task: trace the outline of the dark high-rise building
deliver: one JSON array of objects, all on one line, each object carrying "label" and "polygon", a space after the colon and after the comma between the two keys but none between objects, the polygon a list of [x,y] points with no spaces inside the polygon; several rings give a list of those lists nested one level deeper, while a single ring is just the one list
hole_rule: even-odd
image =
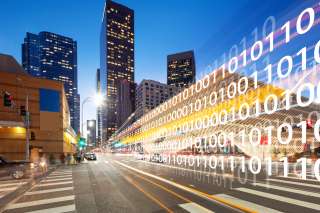
[{"label": "dark high-rise building", "polygon": [[135,106],[131,104],[133,104],[133,103],[130,98],[131,96],[131,90],[134,89],[135,91],[135,85],[129,82],[128,80],[124,79],[118,79],[119,82],[117,82],[117,100],[116,104],[117,106],[116,110],[117,118],[117,127],[119,127],[124,123],[134,110]]},{"label": "dark high-rise building", "polygon": [[194,52],[192,51],[185,51],[187,52],[183,52],[170,55],[167,56],[167,84],[182,88],[186,87],[193,83],[195,83],[195,77],[196,73],[195,66]]},{"label": "dark high-rise building", "polygon": [[95,147],[97,145],[96,140],[96,120],[87,120],[87,142],[88,146],[93,146]]},{"label": "dark high-rise building", "polygon": [[25,37],[24,42],[22,45],[22,65],[25,70],[26,71],[30,74],[34,76],[41,76],[40,65],[40,40],[39,35],[32,34],[27,32]]},{"label": "dark high-rise building", "polygon": [[49,32],[41,32],[38,34],[27,33],[22,46],[22,64],[25,70],[30,74],[34,76],[63,82],[65,91],[69,105],[71,125],[76,132],[79,132],[80,122],[80,97],[78,93],[77,76],[77,42],[70,38]]},{"label": "dark high-rise building", "polygon": [[[102,106],[97,106],[97,124],[98,142],[100,143],[102,142],[101,137],[102,125],[101,110]],[[100,69],[97,69],[96,76],[96,92],[97,94],[101,94],[101,88],[100,73]]]},{"label": "dark high-rise building", "polygon": [[[134,11],[127,7],[109,0],[106,0],[103,15],[100,40],[100,47],[101,51],[100,56],[100,69],[101,91],[104,96],[105,94],[105,107],[103,107],[102,118],[102,131],[103,140],[107,140],[118,128],[117,121],[117,104],[122,104],[117,101],[117,92],[119,81],[117,79],[127,80],[129,84],[134,84]],[[130,97],[131,105],[134,106],[135,96],[134,86],[130,91]]]}]

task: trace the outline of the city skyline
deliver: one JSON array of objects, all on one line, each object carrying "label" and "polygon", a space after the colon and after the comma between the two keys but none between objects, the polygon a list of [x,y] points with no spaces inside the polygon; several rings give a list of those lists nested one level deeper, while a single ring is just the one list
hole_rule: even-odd
[{"label": "city skyline", "polygon": [[[271,8],[272,0],[262,6],[255,2],[244,1],[240,4],[220,3],[215,3],[211,1],[203,1],[201,5],[194,1],[183,2],[185,7],[181,7],[181,1],[170,2],[169,7],[169,1],[161,2],[150,2],[146,1],[142,4],[137,4],[133,1],[127,0],[118,0],[117,2],[133,9],[137,15],[135,24],[137,29],[135,49],[135,75],[136,83],[140,83],[144,79],[151,79],[166,83],[166,57],[170,54],[187,50],[194,49],[196,58],[202,58],[196,61],[197,65],[197,79],[206,72],[205,66],[213,62],[213,55],[221,55],[226,48],[230,48],[230,40],[227,47],[220,44],[216,47],[215,40],[221,38],[218,31],[225,30],[224,25],[233,20],[227,13],[246,19],[242,14],[248,12],[253,8],[261,10],[260,16],[248,23],[239,35],[233,35],[232,41],[238,42],[245,31],[263,22],[268,15],[282,11],[290,1],[278,3],[278,8]],[[5,11],[0,16],[5,21],[6,12],[13,8],[22,16],[11,18],[9,22],[3,23],[4,28],[0,36],[0,52],[12,55],[20,62],[21,55],[20,46],[26,32],[33,32],[48,31],[70,37],[78,42],[78,49],[79,91],[82,100],[96,91],[95,80],[95,72],[99,65],[99,36],[104,0],[93,3],[82,1],[75,5],[71,2],[52,3],[48,2],[19,2],[21,7],[15,8],[15,1],[4,1],[2,5]],[[93,103],[87,103],[84,120],[96,118],[96,109]],[[212,8],[220,8],[213,14]],[[16,26],[14,29],[6,24],[12,24]],[[69,13],[67,18],[62,15]],[[73,11],[68,10],[72,5]],[[57,9],[56,4],[62,6]],[[39,14],[42,18],[38,19]],[[29,10],[22,9],[29,8]]]},{"label": "city skyline", "polygon": [[320,207],[319,185],[320,181],[320,38],[320,0],[303,1],[299,0],[228,0],[224,1],[204,0],[94,0],[2,0],[0,18],[0,172],[0,212],[8,213],[21,212],[75,212],[79,213],[122,212],[145,213],[160,212],[278,213],[319,213]]}]

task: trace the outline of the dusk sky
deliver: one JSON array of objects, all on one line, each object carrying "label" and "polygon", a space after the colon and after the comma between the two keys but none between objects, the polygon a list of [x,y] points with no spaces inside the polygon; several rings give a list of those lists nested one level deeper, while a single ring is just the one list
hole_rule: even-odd
[{"label": "dusk sky", "polygon": [[[243,36],[249,36],[256,26],[259,32],[267,16],[273,15],[281,21],[283,12],[292,6],[294,1],[270,1],[262,3],[258,1],[237,0],[231,1],[203,0],[163,0],[159,1],[141,0],[117,0],[117,2],[132,8],[135,12],[135,79],[138,84],[143,79],[153,79],[166,83],[166,56],[172,53],[194,49],[197,66],[197,79],[207,72],[206,66],[211,63],[225,51],[229,52],[232,45],[239,43]],[[12,55],[21,63],[21,45],[25,36],[26,32],[38,33],[43,30],[67,36],[76,40],[78,44],[78,86],[82,100],[95,93],[95,74],[100,62],[99,43],[100,29],[104,0],[76,0],[35,1],[21,0],[2,0],[0,11],[1,28],[0,35],[0,52]],[[91,103],[86,105],[84,120],[96,117],[95,106]],[[248,41],[253,40],[248,37]]]}]

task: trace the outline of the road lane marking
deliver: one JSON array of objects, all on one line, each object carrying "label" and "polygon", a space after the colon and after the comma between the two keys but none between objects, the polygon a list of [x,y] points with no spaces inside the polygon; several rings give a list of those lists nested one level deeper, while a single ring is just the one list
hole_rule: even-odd
[{"label": "road lane marking", "polygon": [[270,178],[265,180],[271,181],[285,183],[296,185],[307,186],[307,187],[320,188],[320,185],[311,184],[298,182],[292,181],[281,180],[279,179]]},{"label": "road lane marking", "polygon": [[62,181],[64,182],[50,183],[41,183],[37,185],[36,186],[36,187],[49,186],[58,185],[71,184],[74,182],[72,181]]},{"label": "road lane marking", "polygon": [[267,193],[259,191],[246,188],[236,188],[233,190],[235,190],[251,194],[258,196],[283,202],[308,208],[316,210],[318,210],[320,209],[320,205],[312,203],[290,198],[277,195],[271,193]]},{"label": "road lane marking", "polygon": [[171,190],[164,186],[153,181],[142,176],[137,174],[130,170],[126,170],[130,173],[150,183],[162,189],[175,196],[179,198],[185,202],[188,203],[192,203],[192,201],[185,197],[184,197],[181,195]]},{"label": "road lane marking", "polygon": [[126,176],[122,176],[130,183],[140,191],[150,199],[156,203],[168,212],[171,213],[175,213],[172,210],[167,207],[159,200],[153,196],[149,193],[147,192],[138,185],[130,178]]},{"label": "road lane marking", "polygon": [[260,213],[284,213],[270,208],[265,207],[261,205],[244,200],[228,195],[224,194],[216,194],[216,196],[217,196],[230,201],[231,202],[238,203],[239,205],[248,206],[249,208],[254,210]]},{"label": "road lane marking", "polygon": [[216,173],[204,171],[192,169],[185,168],[173,166],[168,165],[164,164],[155,163],[144,161],[143,163],[154,165],[162,167],[172,168],[173,169],[177,169],[190,172],[199,172],[205,174],[207,174],[207,176],[213,175],[220,176],[232,179],[242,179],[239,177],[234,177],[233,175],[225,173],[224,174],[220,173]]},{"label": "road lane marking", "polygon": [[214,213],[214,212],[199,205],[195,203],[191,202],[192,203],[179,204],[180,207],[191,213]]},{"label": "road lane marking", "polygon": [[107,160],[103,161],[107,164],[109,163]]},{"label": "road lane marking", "polygon": [[250,213],[255,213],[257,212],[253,211],[252,210],[242,206],[232,203],[228,201],[212,195],[207,194],[198,190],[188,187],[172,181],[159,177],[154,175],[135,168],[122,163],[117,161],[115,161],[115,163],[144,175],[145,175],[169,184],[175,186],[175,187],[191,193],[209,200],[216,202],[216,203],[226,207],[237,209],[239,209],[245,212]]},{"label": "road lane marking", "polygon": [[298,189],[294,189],[292,188],[279,186],[271,184],[255,183],[252,184],[255,186],[259,186],[261,187],[274,189],[284,191],[298,194],[306,196],[310,196],[320,198],[320,193],[316,193],[308,191]]},{"label": "road lane marking", "polygon": [[71,212],[76,210],[74,203],[73,205],[60,206],[60,207],[51,208],[39,210],[26,212],[27,213],[60,213]]},{"label": "road lane marking", "polygon": [[53,182],[67,180],[72,180],[72,177],[68,177],[70,178],[59,178],[51,179],[47,180],[47,179],[41,181],[41,183],[46,182]]},{"label": "road lane marking", "polygon": [[44,199],[38,200],[27,202],[16,203],[12,204],[7,208],[5,209],[14,209],[28,207],[36,206],[40,205],[47,204],[55,203],[65,201],[70,201],[75,199],[75,197],[74,195],[70,195],[70,196],[57,197],[57,198]]},{"label": "road lane marking", "polygon": [[57,192],[64,191],[73,190],[73,187],[63,187],[65,188],[60,188],[52,189],[44,190],[30,191],[24,194],[27,195],[32,195],[41,194],[48,193]]}]

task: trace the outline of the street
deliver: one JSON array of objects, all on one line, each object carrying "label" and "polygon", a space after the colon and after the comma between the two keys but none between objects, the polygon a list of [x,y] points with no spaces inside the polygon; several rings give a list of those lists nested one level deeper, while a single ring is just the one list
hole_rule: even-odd
[{"label": "street", "polygon": [[[267,182],[262,176],[243,178],[239,178],[227,173],[223,174],[205,171],[195,171],[191,168],[181,167],[165,164],[153,163],[148,161],[136,160],[132,155],[106,154],[100,154],[97,161],[87,161],[78,165],[60,167],[38,183],[8,206],[4,212],[8,213],[31,212],[79,212],[83,213],[94,212],[264,212],[268,213],[285,212],[319,212],[320,206],[319,182],[312,180],[303,181],[291,175],[287,178],[272,176]],[[12,186],[5,182],[0,184],[1,191],[5,191]]]}]

